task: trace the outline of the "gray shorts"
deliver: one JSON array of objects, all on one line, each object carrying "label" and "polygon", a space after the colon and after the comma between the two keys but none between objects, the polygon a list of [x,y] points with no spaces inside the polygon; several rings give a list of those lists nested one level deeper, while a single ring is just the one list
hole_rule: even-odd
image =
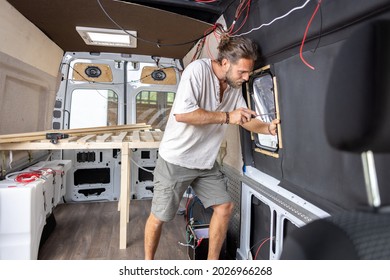
[{"label": "gray shorts", "polygon": [[172,220],[175,216],[184,193],[190,185],[197,196],[198,196],[205,208],[215,205],[226,203],[232,201],[227,191],[227,186],[224,174],[220,170],[219,165],[216,161],[212,169],[191,169],[172,164],[167,162],[160,156],[157,160],[156,166],[154,172],[154,192],[151,211],[159,220],[166,222]]}]

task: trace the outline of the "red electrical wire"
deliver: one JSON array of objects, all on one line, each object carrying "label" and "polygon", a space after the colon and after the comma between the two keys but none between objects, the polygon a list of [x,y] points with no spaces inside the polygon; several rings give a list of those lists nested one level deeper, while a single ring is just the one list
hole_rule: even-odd
[{"label": "red electrical wire", "polygon": [[306,61],[303,56],[303,49],[307,34],[310,26],[315,16],[318,11],[322,0],[318,0],[318,3],[315,10],[314,11],[306,27],[306,29],[303,38],[300,48],[300,57],[303,63],[307,66],[313,70],[315,70],[315,68]]},{"label": "red electrical wire", "polygon": [[222,29],[222,25],[218,23],[216,23],[211,27],[204,31],[204,37],[198,42],[197,47],[195,51],[191,60],[191,62],[199,58],[204,48],[205,45],[206,47],[210,58],[212,58],[211,52],[210,51],[208,47],[208,38],[207,34],[209,34],[213,33],[217,40],[217,42],[219,38],[217,38],[216,33],[217,30],[221,30]]},{"label": "red electrical wire", "polygon": [[242,22],[239,28],[237,28],[237,30],[233,32],[230,33],[230,35],[235,35],[245,24],[248,18],[250,9],[250,5],[249,3],[248,7],[245,17]]},{"label": "red electrical wire", "polygon": [[201,238],[197,241],[196,248],[199,247],[203,239],[204,238]]},{"label": "red electrical wire", "polygon": [[227,32],[229,35],[233,29],[238,18],[241,14],[243,10],[242,8],[243,6],[244,1],[240,1],[240,3],[236,10],[234,19],[230,27],[228,28]]},{"label": "red electrical wire", "polygon": [[240,18],[240,16],[244,9],[243,7],[245,7],[245,1],[252,1],[250,0],[242,0],[244,1],[240,1],[240,3],[236,10],[235,17],[236,20],[239,16]]},{"label": "red electrical wire", "polygon": [[[236,14],[235,19],[232,24],[228,31],[229,34],[232,35],[236,34],[245,24],[248,18],[250,9],[251,1],[253,0],[247,0],[247,2],[243,1],[239,6],[236,11]],[[233,32],[232,32],[234,28],[236,22],[241,15],[246,8],[246,13],[245,17],[242,22],[239,28]]]},{"label": "red electrical wire", "polygon": [[270,236],[269,238],[266,238],[259,246],[257,250],[255,255],[254,260],[256,260],[259,252],[260,252],[261,247],[269,240],[270,240]]}]

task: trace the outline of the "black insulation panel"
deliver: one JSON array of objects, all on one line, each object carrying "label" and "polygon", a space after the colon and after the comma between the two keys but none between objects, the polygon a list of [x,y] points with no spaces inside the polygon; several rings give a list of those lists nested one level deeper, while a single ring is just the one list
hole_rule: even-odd
[{"label": "black insulation panel", "polygon": [[[335,150],[327,141],[325,130],[325,102],[331,73],[341,47],[353,32],[365,25],[377,20],[390,19],[390,1],[380,0],[370,1],[345,0],[341,1],[322,1],[321,8],[312,22],[302,55],[315,69],[310,69],[302,61],[298,52],[306,26],[318,2],[312,0],[305,8],[295,12],[269,26],[254,31],[247,35],[259,44],[263,57],[257,64],[258,68],[270,64],[276,76],[278,85],[283,147],[279,152],[279,158],[274,158],[253,151],[253,144],[247,132],[241,132],[241,139],[245,163],[254,167],[280,180],[281,186],[331,212],[337,209],[356,209],[368,206],[360,154]],[[242,31],[247,31],[280,16],[292,8],[302,5],[306,1],[264,0],[253,2],[252,12],[257,14],[249,18],[248,23]],[[381,195],[382,205],[388,205],[390,201],[390,189],[386,185],[390,178],[390,174],[386,168],[390,161],[390,154],[375,154],[375,160]],[[225,13],[228,25],[232,21],[234,8]],[[344,83],[355,83],[352,77]],[[370,71],[370,69],[361,69],[361,71]]]}]

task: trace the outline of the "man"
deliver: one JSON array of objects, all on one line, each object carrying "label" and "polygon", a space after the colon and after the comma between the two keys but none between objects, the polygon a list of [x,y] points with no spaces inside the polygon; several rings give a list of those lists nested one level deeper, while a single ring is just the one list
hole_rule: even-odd
[{"label": "man", "polygon": [[216,158],[228,124],[236,124],[256,133],[270,134],[275,135],[279,120],[275,120],[271,123],[264,123],[255,118],[256,112],[248,109],[242,94],[242,84],[247,81],[257,58],[257,47],[251,40],[241,37],[229,37],[225,36],[221,40],[218,47],[218,60],[200,59],[189,64],[184,71],[180,82],[168,122],[159,149],[159,155],[154,173],[154,194],[151,211],[145,227],[145,259],[153,259],[156,252],[164,222],[170,221],[174,218],[183,195],[190,185],[202,202],[205,208],[212,207],[213,213],[209,226],[209,238],[208,259],[218,259],[222,245],[226,236],[229,220],[234,206],[227,191],[226,183],[217,163]]}]

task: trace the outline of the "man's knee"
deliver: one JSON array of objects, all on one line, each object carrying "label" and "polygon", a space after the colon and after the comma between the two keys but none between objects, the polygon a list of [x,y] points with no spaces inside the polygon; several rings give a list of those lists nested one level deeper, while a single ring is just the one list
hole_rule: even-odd
[{"label": "man's knee", "polygon": [[150,225],[151,225],[157,228],[161,227],[164,223],[164,221],[162,221],[156,217],[153,213],[150,213],[147,223]]},{"label": "man's knee", "polygon": [[226,203],[225,203],[213,206],[214,213],[218,215],[225,216],[230,216],[232,214],[234,207],[234,203],[232,202],[228,202]]}]

